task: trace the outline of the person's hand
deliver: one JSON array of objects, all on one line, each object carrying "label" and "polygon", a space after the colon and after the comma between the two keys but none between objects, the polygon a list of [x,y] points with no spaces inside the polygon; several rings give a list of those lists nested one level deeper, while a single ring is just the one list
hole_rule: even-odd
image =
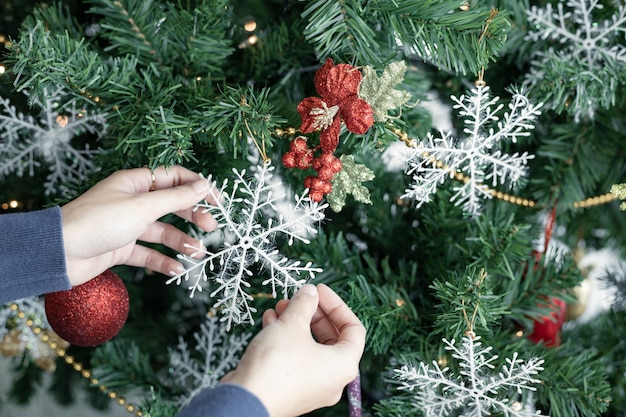
[{"label": "person's hand", "polygon": [[357,376],[359,362],[364,348],[366,331],[360,321],[336,293],[323,284],[316,286],[308,284],[301,288],[291,300],[282,300],[277,303],[275,310],[267,310],[263,317],[263,330],[252,339],[236,369],[224,376],[220,382],[239,384],[256,395],[267,408],[271,417],[291,417],[300,415],[316,409],[333,405],[339,401],[344,387]]},{"label": "person's hand", "polygon": [[160,167],[152,171],[146,167],[119,171],[101,181],[82,195],[61,208],[65,254],[69,279],[72,285],[78,285],[91,279],[112,266],[124,264],[132,266],[145,267],[168,275],[182,266],[178,261],[160,252],[138,244],[138,240],[150,243],[160,243],[179,252],[191,254],[194,250],[184,244],[201,247],[201,243],[169,224],[157,221],[166,214],[173,213],[196,224],[205,231],[213,231],[218,224],[210,214],[193,210],[194,205],[204,199],[211,203],[216,203],[208,197],[211,184],[198,174],[179,166],[173,166],[168,168]]}]

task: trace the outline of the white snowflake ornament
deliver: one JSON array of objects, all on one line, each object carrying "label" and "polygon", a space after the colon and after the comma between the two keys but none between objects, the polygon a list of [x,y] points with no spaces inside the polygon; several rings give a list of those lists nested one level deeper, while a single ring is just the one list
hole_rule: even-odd
[{"label": "white snowflake ornament", "polygon": [[[228,328],[233,324],[254,323],[253,314],[256,310],[250,303],[253,297],[247,292],[251,285],[250,280],[263,271],[270,276],[261,283],[269,287],[273,297],[277,297],[277,286],[285,298],[306,282],[305,276],[312,278],[322,270],[308,262],[304,264],[300,261],[287,258],[277,249],[275,239],[280,236],[290,245],[297,241],[309,243],[308,237],[318,232],[314,224],[324,219],[324,210],[328,205],[311,202],[306,193],[295,197],[295,202],[287,202],[287,193],[281,182],[272,180],[274,167],[269,164],[263,164],[256,169],[252,178],[248,178],[245,171],[233,170],[235,178],[231,186],[226,179],[219,190],[211,192],[218,204],[214,205],[206,203],[199,204],[197,208],[213,214],[225,239],[216,251],[198,247],[193,255],[178,255],[187,266],[182,272],[178,272],[166,282],[180,285],[184,282],[189,283],[190,298],[206,285],[213,286],[209,297],[217,297],[214,308],[219,311]],[[198,255],[204,255],[200,260]]]},{"label": "white snowflake ornament", "polygon": [[530,71],[526,78],[527,85],[546,83],[541,93],[547,96],[546,104],[557,110],[566,109],[578,120],[583,116],[592,118],[599,107],[607,108],[614,105],[618,85],[623,83],[626,65],[626,47],[623,42],[626,35],[626,6],[623,1],[610,2],[615,13],[606,20],[600,20],[597,16],[604,7],[599,0],[569,0],[557,2],[556,9],[548,1],[543,7],[533,6],[528,10],[529,30],[525,39],[534,42],[548,40],[554,41],[553,45],[546,49],[540,49],[533,54]]},{"label": "white snowflake ornament", "polygon": [[[506,358],[505,363],[499,371],[495,371],[493,363],[499,356],[491,354],[492,347],[483,347],[477,336],[471,334],[464,336],[460,347],[455,346],[455,341],[443,340],[446,350],[452,353],[452,358],[457,359],[460,368],[459,375],[454,375],[449,367],[442,368],[435,360],[431,365],[421,362],[418,367],[406,365],[394,371],[394,375],[401,383],[400,389],[415,392],[414,405],[423,411],[426,417],[440,417],[452,415],[458,415],[462,417],[486,417],[495,412],[507,417],[527,417],[540,415],[540,411],[536,411],[522,403],[518,397],[525,391],[536,391],[534,385],[542,382],[535,376],[542,370],[544,361],[538,358],[533,358],[525,362],[515,353],[512,358]],[[462,409],[462,414],[452,413]]]},{"label": "white snowflake ornament", "polygon": [[467,96],[451,97],[455,103],[453,107],[464,120],[464,138],[455,138],[452,132],[442,132],[438,138],[429,132],[424,140],[417,141],[409,155],[407,174],[412,175],[413,181],[402,197],[414,200],[417,207],[430,201],[430,196],[436,192],[438,186],[459,173],[466,177],[462,183],[454,188],[456,192],[450,199],[457,205],[462,205],[465,212],[478,216],[483,199],[492,197],[488,187],[493,187],[507,183],[514,185],[525,174],[527,162],[535,156],[525,153],[505,154],[498,148],[503,141],[517,142],[518,138],[528,136],[534,127],[533,123],[539,114],[541,105],[534,105],[521,92],[515,92],[501,121],[498,114],[504,105],[498,103],[501,98],[490,96],[488,86],[476,85]]},{"label": "white snowflake ornament", "polygon": [[175,400],[176,405],[183,407],[187,404],[199,393],[206,388],[215,386],[226,373],[235,368],[248,342],[252,335],[248,332],[240,335],[227,334],[223,326],[219,326],[217,318],[212,311],[206,318],[205,322],[201,324],[198,332],[194,333],[195,346],[192,351],[181,336],[175,350],[170,350],[170,368],[164,384],[186,393]]},{"label": "white snowflake ornament", "polygon": [[53,91],[44,89],[43,96],[46,98],[42,101],[33,96],[28,98],[31,106],[40,110],[39,118],[19,113],[7,98],[0,97],[0,177],[15,173],[21,177],[26,171],[32,177],[35,173],[35,169],[43,163],[49,170],[44,186],[46,195],[56,193],[67,194],[70,185],[79,184],[87,179],[88,175],[97,169],[92,160],[93,156],[101,151],[90,149],[88,144],[73,144],[72,139],[87,132],[99,140],[106,132],[106,118],[99,114],[89,114],[85,111],[77,108],[74,99],[60,106],[68,95],[60,88]]}]

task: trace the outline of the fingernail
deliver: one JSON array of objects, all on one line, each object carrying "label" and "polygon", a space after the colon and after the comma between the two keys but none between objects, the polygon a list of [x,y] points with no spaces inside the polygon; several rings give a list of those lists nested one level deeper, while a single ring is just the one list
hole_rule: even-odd
[{"label": "fingernail", "polygon": [[209,181],[205,179],[201,179],[192,183],[192,185],[197,194],[203,195],[204,196],[208,194],[209,188]]},{"label": "fingernail", "polygon": [[307,284],[300,288],[300,291],[299,289],[298,294],[305,294],[311,296],[316,296],[317,294],[317,289],[314,285],[310,284]]}]

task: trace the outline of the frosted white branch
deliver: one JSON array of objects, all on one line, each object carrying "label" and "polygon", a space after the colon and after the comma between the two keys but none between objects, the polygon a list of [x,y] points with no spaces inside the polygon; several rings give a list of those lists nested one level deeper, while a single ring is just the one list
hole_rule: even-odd
[{"label": "frosted white branch", "polygon": [[500,370],[496,372],[494,363],[499,356],[491,354],[492,347],[482,347],[478,337],[464,336],[461,347],[455,346],[455,341],[443,340],[446,350],[452,352],[451,356],[458,361],[460,371],[458,375],[454,375],[448,366],[443,368],[435,361],[430,365],[420,362],[418,366],[405,365],[394,371],[394,377],[401,382],[400,389],[415,392],[413,405],[424,412],[427,417],[442,417],[450,415],[457,415],[455,411],[462,410],[462,417],[485,417],[497,412],[507,417],[527,417],[540,415],[539,411],[530,410],[520,402],[522,391],[536,391],[534,385],[542,382],[535,377],[542,370],[544,361],[538,358],[533,358],[525,362],[515,352],[512,358],[506,358]]},{"label": "frosted white branch", "polygon": [[483,199],[492,197],[487,188],[508,183],[513,186],[526,172],[526,163],[534,157],[527,153],[507,155],[497,148],[503,141],[517,142],[518,138],[528,136],[540,111],[541,104],[533,105],[523,94],[514,91],[508,107],[501,120],[498,115],[504,106],[498,103],[500,97],[490,97],[488,86],[475,86],[468,96],[451,97],[455,103],[453,107],[464,120],[463,139],[455,139],[450,132],[439,132],[438,138],[429,132],[425,138],[417,143],[409,158],[407,173],[413,176],[413,182],[403,196],[415,200],[417,207],[430,201],[430,196],[437,191],[437,187],[458,172],[464,174],[469,180],[454,188],[455,193],[450,200],[461,206],[467,212],[477,216]]},{"label": "frosted white branch", "polygon": [[67,100],[68,96],[60,87],[53,91],[44,89],[43,94],[45,98],[41,101],[35,97],[29,97],[29,102],[33,108],[40,111],[38,118],[18,112],[8,99],[0,97],[0,177],[14,173],[21,177],[25,173],[33,177],[36,168],[44,164],[49,171],[44,184],[46,194],[58,193],[63,194],[67,192],[70,185],[75,185],[87,179],[88,174],[96,170],[92,157],[101,151],[90,149],[89,144],[71,143],[74,139],[87,132],[99,140],[106,132],[106,118],[98,113],[89,114],[83,109],[76,108],[76,100]]},{"label": "frosted white branch", "polygon": [[232,324],[253,323],[253,313],[257,311],[250,303],[253,298],[248,292],[251,285],[250,279],[264,271],[270,275],[261,284],[270,287],[272,296],[277,297],[278,287],[283,297],[287,298],[290,291],[295,291],[306,282],[304,275],[312,278],[322,270],[309,262],[305,263],[287,258],[276,248],[275,240],[279,235],[291,246],[296,240],[308,244],[308,237],[317,233],[316,224],[323,220],[326,204],[318,204],[310,201],[306,194],[294,197],[295,202],[286,202],[286,192],[280,182],[272,181],[274,168],[267,163],[258,168],[252,179],[246,177],[246,171],[233,170],[235,177],[231,187],[226,179],[219,190],[211,191],[216,204],[202,203],[197,208],[212,213],[225,237],[224,243],[213,252],[204,248],[195,248],[196,255],[178,255],[188,267],[181,272],[172,272],[173,276],[166,282],[179,284],[189,282],[190,298],[211,281],[214,286],[209,297],[218,297],[213,308],[218,309],[229,329]]},{"label": "frosted white branch", "polygon": [[239,335],[227,334],[223,326],[220,326],[216,315],[211,315],[202,323],[198,332],[193,335],[196,343],[194,349],[195,353],[191,351],[188,345],[181,337],[175,350],[170,350],[170,371],[165,384],[177,390],[184,390],[183,394],[175,401],[176,405],[184,406],[200,392],[205,388],[215,386],[226,373],[235,368],[251,336],[250,332]]},{"label": "frosted white branch", "polygon": [[[532,66],[527,78],[527,82],[542,78],[546,70],[555,62],[576,64],[582,66],[577,71],[574,99],[570,107],[574,109],[576,118],[585,115],[592,117],[600,105],[614,104],[616,87],[620,80],[615,71],[622,71],[626,62],[626,47],[623,43],[626,32],[626,5],[622,1],[612,2],[616,12],[607,20],[598,20],[595,15],[605,7],[597,0],[568,0],[564,2],[558,2],[555,9],[551,3],[546,3],[544,7],[533,6],[528,10],[529,30],[526,38],[531,41],[552,40],[557,42],[554,47],[537,51],[532,58]],[[600,97],[595,92],[600,88],[611,94],[608,99]]]}]

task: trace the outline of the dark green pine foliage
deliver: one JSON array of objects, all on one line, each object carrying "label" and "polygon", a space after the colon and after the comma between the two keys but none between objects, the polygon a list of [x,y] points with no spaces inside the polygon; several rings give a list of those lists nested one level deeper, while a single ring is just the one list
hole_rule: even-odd
[{"label": "dark green pine foliage", "polygon": [[[566,110],[573,97],[558,97],[563,106],[544,109],[531,136],[514,144],[504,144],[505,151],[534,153],[526,179],[513,193],[537,202],[531,209],[495,199],[486,201],[481,216],[471,218],[450,202],[455,183],[444,183],[429,203],[417,209],[401,196],[411,180],[402,171],[385,168],[383,149],[397,141],[393,126],[418,139],[433,129],[433,116],[425,108],[435,91],[445,107],[452,105],[448,97],[465,93],[484,69],[484,79],[496,95],[508,100],[507,87],[522,84],[534,53],[555,45],[551,40],[527,42],[527,9],[559,1],[357,0],[177,1],[101,0],[34,3],[0,0],[0,34],[11,37],[0,58],[9,71],[0,76],[0,95],[11,98],[23,113],[31,111],[23,93],[41,95],[46,87],[63,86],[68,98],[86,111],[103,111],[107,116],[107,136],[98,144],[104,151],[95,161],[102,169],[74,191],[79,193],[114,170],[131,167],[181,164],[219,179],[230,177],[232,168],[247,168],[254,149],[248,140],[251,135],[265,149],[286,185],[301,192],[306,173],[284,169],[279,162],[291,139],[275,134],[276,130],[300,126],[296,105],[303,97],[316,96],[312,76],[326,58],[360,67],[370,65],[380,73],[389,62],[405,60],[410,67],[400,88],[411,93],[411,101],[387,123],[379,124],[360,137],[344,131],[337,154],[350,154],[374,171],[376,178],[366,184],[373,204],[354,203],[350,197],[341,212],[329,212],[311,244],[278,245],[286,256],[311,262],[325,270],[315,280],[326,283],[340,293],[367,326],[369,339],[361,367],[365,416],[421,416],[422,412],[390,376],[398,364],[426,362],[446,358],[441,338],[459,340],[468,329],[468,316],[474,332],[504,360],[517,351],[523,360],[538,356],[546,361],[532,400],[536,408],[551,416],[621,416],[626,405],[622,334],[626,334],[623,302],[586,324],[569,323],[558,348],[533,344],[525,336],[532,331],[533,322],[551,313],[544,300],[555,297],[573,303],[573,288],[584,279],[571,253],[576,249],[597,250],[610,247],[621,258],[626,247],[626,214],[619,211],[617,202],[581,210],[573,203],[608,192],[612,184],[625,182],[625,67],[610,69],[618,81],[612,92],[592,90],[589,95],[615,94],[616,102],[597,109],[593,118],[576,119]],[[115,270],[123,277],[131,295],[131,312],[126,326],[114,340],[94,349],[69,348],[105,385],[135,399],[150,416],[168,417],[177,412],[169,400],[179,393],[161,384],[168,371],[168,352],[181,336],[190,342],[208,307],[189,299],[183,288],[165,285],[165,278],[122,266]],[[32,177],[1,177],[0,203],[14,199],[25,201],[27,210],[65,200],[63,196],[45,196],[40,184],[47,171],[44,163]],[[27,402],[41,381],[41,371],[21,362],[14,368],[14,389],[1,401]],[[555,239],[571,250],[561,259],[539,256],[533,251],[544,230],[542,214],[556,207]],[[66,376],[49,387],[63,404],[72,401],[69,387],[87,385],[59,360],[57,374]],[[530,100],[543,102],[551,83],[561,82],[554,74],[529,90]],[[316,416],[347,416],[346,400],[335,407],[311,413]],[[624,295],[623,271],[615,271],[606,281]],[[620,3],[606,0],[600,18],[607,19]],[[562,62],[563,71],[584,71],[580,62]],[[260,312],[275,301],[261,298],[255,301]],[[462,131],[464,121],[452,118],[455,131]],[[246,32],[244,24],[255,21],[254,32]],[[187,227],[174,217],[165,220]],[[235,327],[232,332],[258,330]],[[459,372],[457,365],[448,361],[452,371]],[[623,35],[617,46],[626,47]]]}]

